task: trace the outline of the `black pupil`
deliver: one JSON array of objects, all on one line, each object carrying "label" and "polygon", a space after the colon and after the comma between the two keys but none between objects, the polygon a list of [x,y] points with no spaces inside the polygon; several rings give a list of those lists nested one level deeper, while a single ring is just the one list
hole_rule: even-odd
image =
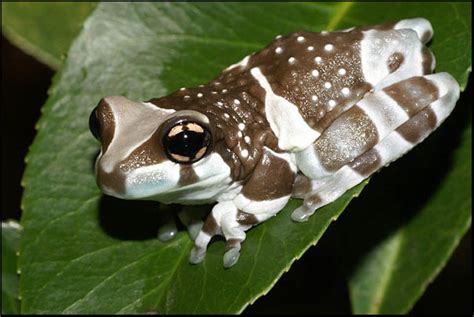
[{"label": "black pupil", "polygon": [[201,149],[206,146],[207,139],[206,137],[206,133],[202,132],[197,132],[189,130],[185,130],[167,139],[168,139],[167,146],[168,151],[173,154],[176,154],[181,156],[188,157],[192,160]]},{"label": "black pupil", "polygon": [[99,121],[97,117],[96,110],[98,108],[94,108],[94,109],[91,113],[89,119],[89,126],[90,130],[94,137],[98,140],[100,139],[100,126]]}]

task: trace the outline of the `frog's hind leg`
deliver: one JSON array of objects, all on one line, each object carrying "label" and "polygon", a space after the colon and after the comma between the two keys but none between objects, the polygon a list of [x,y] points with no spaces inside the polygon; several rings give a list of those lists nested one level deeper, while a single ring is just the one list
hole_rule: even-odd
[{"label": "frog's hind leg", "polygon": [[[329,126],[315,142],[315,146],[308,149],[297,158],[302,161],[312,159],[314,170],[302,171],[305,175],[314,180],[306,184],[307,192],[304,196],[304,204],[293,212],[292,219],[296,221],[305,221],[317,209],[335,200],[349,189],[356,185],[382,167],[397,159],[423,140],[443,122],[453,109],[459,96],[459,85],[447,72],[432,75],[410,78],[368,95],[335,121]],[[372,136],[374,126],[377,138]],[[299,197],[303,193],[300,187]]]}]

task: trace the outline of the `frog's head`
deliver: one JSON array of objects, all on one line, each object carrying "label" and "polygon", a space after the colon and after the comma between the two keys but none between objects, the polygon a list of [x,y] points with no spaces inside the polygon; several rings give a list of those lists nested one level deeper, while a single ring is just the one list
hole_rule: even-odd
[{"label": "frog's head", "polygon": [[213,152],[213,129],[207,116],[197,111],[189,110],[176,111],[172,109],[162,109],[151,103],[145,102],[136,102],[120,96],[112,96],[102,99],[91,114],[89,122],[91,132],[101,143],[101,150],[95,165],[97,183],[104,193],[121,198],[130,199],[150,199],[166,202],[190,203],[209,200],[225,188],[225,184],[229,182],[230,169],[218,154]]}]

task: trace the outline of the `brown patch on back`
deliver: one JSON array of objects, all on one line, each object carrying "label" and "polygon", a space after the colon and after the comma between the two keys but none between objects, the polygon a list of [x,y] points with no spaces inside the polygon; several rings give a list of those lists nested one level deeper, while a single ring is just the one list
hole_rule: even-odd
[{"label": "brown patch on back", "polygon": [[384,92],[397,102],[400,107],[411,117],[423,108],[439,98],[439,90],[432,82],[422,77],[413,77],[391,85],[383,89]]},{"label": "brown patch on back", "polygon": [[390,73],[392,73],[400,67],[404,60],[404,58],[403,54],[399,52],[394,52],[389,58],[387,62],[387,66],[388,68]]},{"label": "brown patch on back", "polygon": [[199,179],[192,166],[188,165],[181,164],[180,167],[180,178],[178,182],[179,187],[180,186],[185,186],[197,182]]},{"label": "brown patch on back", "polygon": [[358,173],[363,176],[368,176],[374,172],[381,167],[381,158],[379,154],[376,149],[373,148],[363,154],[350,163],[349,167],[350,167]]},{"label": "brown patch on back", "polygon": [[245,211],[238,210],[236,218],[236,220],[239,224],[244,225],[253,225],[258,223],[258,220],[255,215],[249,213],[243,212]]},{"label": "brown patch on back", "polygon": [[[340,107],[344,108],[355,103],[368,91],[373,87],[365,81],[361,67],[360,42],[363,37],[360,27],[348,32],[332,32],[327,34],[304,32],[296,32],[280,38],[276,40],[264,49],[253,56],[252,63],[258,66],[269,82],[275,94],[281,96],[297,106],[306,122],[313,128],[317,130],[316,126],[329,113]],[[341,94],[341,90],[346,87],[350,89],[348,95]],[[336,103],[334,110],[329,105],[330,99]],[[327,44],[333,45],[330,50],[324,48]],[[327,82],[332,83],[330,88],[324,87]],[[341,69],[345,70],[342,76],[337,72]],[[275,52],[278,47],[283,48],[280,53]],[[300,36],[304,37],[304,41],[297,41]],[[313,100],[311,96],[318,96],[317,101]],[[321,58],[320,62],[315,61],[316,56]],[[289,62],[290,58],[295,58],[293,63]],[[313,71],[317,71],[317,76],[313,75]],[[311,50],[307,49],[311,46]]]},{"label": "brown patch on back", "polygon": [[436,115],[430,107],[426,107],[395,130],[404,138],[404,139],[411,143],[415,144],[419,142],[424,139],[427,135],[433,131],[436,126],[437,120]]},{"label": "brown patch on back", "polygon": [[331,171],[336,171],[344,165],[374,146],[378,141],[378,135],[376,127],[372,121],[359,106],[355,105],[334,121],[321,135],[314,143],[315,150],[320,159],[321,163],[326,170]]}]

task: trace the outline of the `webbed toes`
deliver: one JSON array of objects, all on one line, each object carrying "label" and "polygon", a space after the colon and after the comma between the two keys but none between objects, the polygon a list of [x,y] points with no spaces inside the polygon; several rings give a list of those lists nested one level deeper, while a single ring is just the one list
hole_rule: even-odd
[{"label": "webbed toes", "polygon": [[201,263],[204,259],[206,254],[206,249],[199,248],[197,247],[193,247],[190,254],[189,261],[192,264],[197,264]]},{"label": "webbed toes", "polygon": [[187,229],[191,239],[194,241],[201,230],[203,226],[203,221],[195,221],[187,226]]},{"label": "webbed toes", "polygon": [[235,247],[228,250],[224,253],[223,262],[223,264],[225,268],[229,268],[236,264],[240,256],[240,248]]},{"label": "webbed toes", "polygon": [[170,222],[169,222],[162,226],[158,229],[158,239],[163,242],[169,241],[175,237],[177,233],[177,229],[176,225],[174,221]]},{"label": "webbed toes", "polygon": [[291,217],[292,220],[296,222],[303,222],[308,220],[310,216],[315,212],[313,211],[308,209],[303,206],[300,206],[292,212]]}]

